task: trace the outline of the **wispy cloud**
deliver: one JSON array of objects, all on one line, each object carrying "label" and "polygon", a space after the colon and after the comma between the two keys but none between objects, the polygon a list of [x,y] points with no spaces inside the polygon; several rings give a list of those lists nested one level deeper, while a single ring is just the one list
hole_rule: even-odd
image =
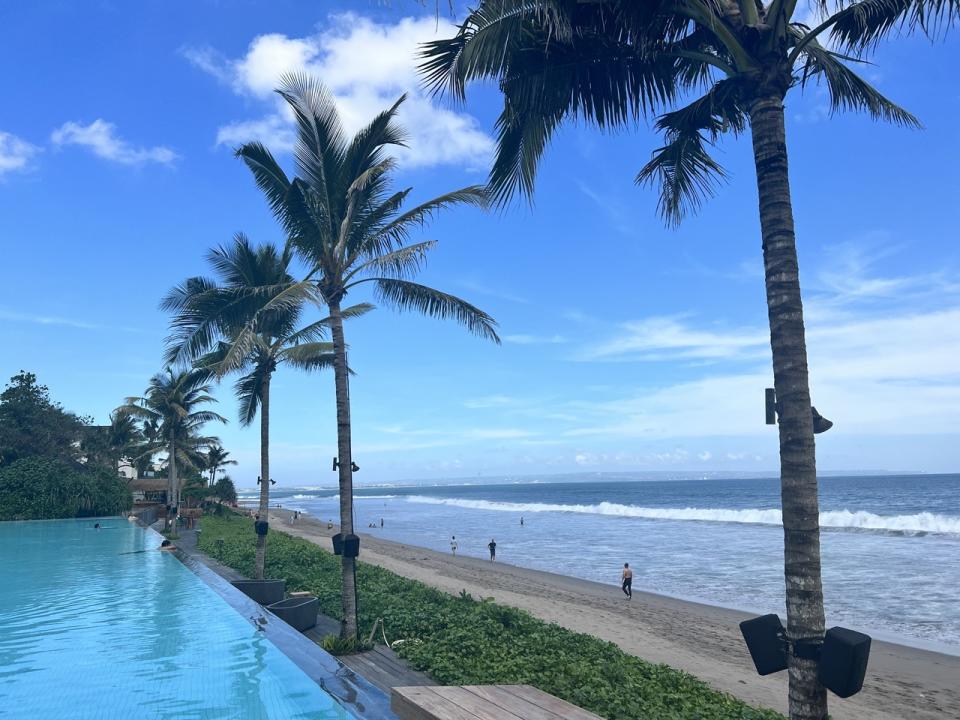
[{"label": "wispy cloud", "polygon": [[459,286],[470,292],[510,302],[521,304],[529,304],[530,301],[526,298],[516,294],[505,291],[471,279],[463,279],[458,282]]},{"label": "wispy cloud", "polygon": [[127,327],[110,327],[90,322],[48,315],[26,313],[0,308],[0,320],[29,323],[38,325],[57,326],[63,326],[87,330],[105,330],[138,333],[143,331],[139,329]]},{"label": "wispy cloud", "polygon": [[252,140],[260,140],[276,151],[291,150],[293,117],[273,92],[286,72],[308,72],[323,81],[335,96],[347,130],[354,133],[405,92],[408,97],[398,116],[410,135],[407,147],[396,149],[396,153],[408,167],[452,164],[485,167],[493,151],[493,142],[471,115],[438,106],[431,100],[416,71],[417,53],[421,42],[453,34],[456,28],[446,20],[439,20],[434,15],[404,18],[393,24],[382,24],[352,13],[333,14],[323,31],[299,38],[277,33],[255,36],[243,57],[229,59],[211,48],[185,48],[180,52],[189,62],[229,87],[232,91],[263,105],[265,114],[253,119],[229,122],[218,130],[217,143],[233,145]]},{"label": "wispy cloud", "polygon": [[558,334],[550,335],[512,334],[503,336],[503,341],[507,343],[523,345],[564,344],[568,342],[567,338]]},{"label": "wispy cloud", "polygon": [[762,357],[765,350],[769,345],[769,334],[761,329],[746,329],[726,330],[695,328],[686,323],[678,316],[658,316],[622,324],[619,333],[614,337],[590,347],[579,358],[583,360],[644,360],[651,361],[674,360],[716,360],[754,358]]},{"label": "wispy cloud", "polygon": [[31,161],[36,154],[40,152],[40,148],[10,133],[0,131],[0,178],[8,173],[27,170]]},{"label": "wispy cloud", "polygon": [[517,400],[513,397],[502,395],[490,395],[466,400],[463,404],[465,408],[472,409],[503,408],[517,404]]},{"label": "wispy cloud", "polygon": [[121,138],[117,134],[115,125],[102,119],[98,119],[87,125],[74,122],[66,122],[52,133],[51,141],[55,146],[77,145],[88,149],[100,158],[126,165],[138,165],[148,163],[155,163],[169,165],[178,159],[178,155],[171,149],[163,146],[148,147],[138,147]]}]

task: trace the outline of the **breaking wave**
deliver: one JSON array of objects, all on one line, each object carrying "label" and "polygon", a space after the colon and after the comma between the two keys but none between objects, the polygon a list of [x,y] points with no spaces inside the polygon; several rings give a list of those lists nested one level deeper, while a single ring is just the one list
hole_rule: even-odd
[{"label": "breaking wave", "polygon": [[[782,525],[781,511],[777,509],[755,509],[685,508],[654,508],[605,502],[589,505],[538,503],[517,503],[421,496],[407,496],[408,502],[458,507],[478,510],[529,513],[548,512],[586,514],[666,520],[775,525]],[[960,517],[941,515],[925,512],[908,515],[884,516],[864,511],[823,511],[820,516],[821,527],[827,528],[870,531],[897,534],[960,534]]]}]

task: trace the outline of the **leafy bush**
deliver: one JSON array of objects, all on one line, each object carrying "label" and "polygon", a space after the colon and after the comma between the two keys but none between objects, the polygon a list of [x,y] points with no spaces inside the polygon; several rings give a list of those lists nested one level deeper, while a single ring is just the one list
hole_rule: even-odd
[{"label": "leafy bush", "polygon": [[53,459],[41,458],[25,458],[0,468],[0,520],[48,519],[115,515],[130,508],[132,504],[131,493],[124,481],[104,470],[83,468]]},{"label": "leafy bush", "polygon": [[[442,684],[492,684],[527,683],[608,718],[619,720],[657,719],[662,720],[771,720],[782,717],[773,711],[753,708],[731,696],[716,691],[694,677],[664,665],[655,665],[623,652],[615,644],[546,623],[521,610],[474,598],[465,593],[456,597],[374,566],[358,563],[359,626],[368,633],[377,618],[383,618],[388,638],[394,641],[398,654]],[[337,558],[310,542],[273,531],[268,537],[266,576],[286,578],[288,590],[307,590],[318,596],[322,613],[340,618],[340,566]],[[253,574],[255,537],[252,520],[238,515],[204,518],[200,549],[249,577]]]}]

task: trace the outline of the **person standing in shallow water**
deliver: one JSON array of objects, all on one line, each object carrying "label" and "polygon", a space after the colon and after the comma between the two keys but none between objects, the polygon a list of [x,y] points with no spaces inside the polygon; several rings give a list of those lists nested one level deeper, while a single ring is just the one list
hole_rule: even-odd
[{"label": "person standing in shallow water", "polygon": [[488,547],[490,554],[490,560],[491,562],[495,561],[496,551],[496,543],[494,539],[491,539],[490,544],[489,542]]},{"label": "person standing in shallow water", "polygon": [[625,563],[622,573],[622,590],[627,597],[628,600],[632,598],[632,583],[633,571],[629,568],[629,563]]},{"label": "person standing in shallow water", "polygon": [[455,536],[452,536],[450,544],[451,552],[453,556],[455,556],[458,548],[458,544]]}]

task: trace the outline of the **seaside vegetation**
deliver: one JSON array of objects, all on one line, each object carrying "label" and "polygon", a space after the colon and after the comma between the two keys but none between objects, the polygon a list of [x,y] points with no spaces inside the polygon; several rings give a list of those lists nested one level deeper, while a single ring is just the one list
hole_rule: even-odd
[{"label": "seaside vegetation", "polygon": [[27,520],[109,516],[119,514],[130,509],[132,504],[131,493],[124,480],[115,474],[101,468],[85,468],[52,458],[33,457],[21,459],[9,465],[0,466],[0,520]]},{"label": "seaside vegetation", "polygon": [[113,425],[101,427],[92,424],[91,419],[71,413],[51,399],[48,388],[38,383],[34,373],[22,371],[13,377],[0,395],[0,520],[46,519],[114,515],[129,509],[132,503],[131,494],[124,480],[118,477],[113,459],[120,451],[121,435],[113,432]]},{"label": "seaside vegetation", "polygon": [[[770,720],[783,718],[775,711],[755,708],[711,688],[693,676],[661,664],[650,663],[624,652],[614,644],[540,620],[527,612],[466,594],[454,596],[363,562],[357,564],[359,631],[368,632],[378,617],[383,619],[388,639],[395,643],[396,653],[443,685],[528,683],[606,718],[619,720],[666,719],[731,720]],[[288,590],[308,590],[319,598],[321,612],[338,619],[342,611],[340,592],[341,567],[337,557],[308,541],[278,532],[272,534],[270,553],[267,560],[267,576],[286,578]],[[224,511],[203,517],[198,547],[206,553],[249,577],[253,574],[255,559],[255,538],[250,518]]]}]

